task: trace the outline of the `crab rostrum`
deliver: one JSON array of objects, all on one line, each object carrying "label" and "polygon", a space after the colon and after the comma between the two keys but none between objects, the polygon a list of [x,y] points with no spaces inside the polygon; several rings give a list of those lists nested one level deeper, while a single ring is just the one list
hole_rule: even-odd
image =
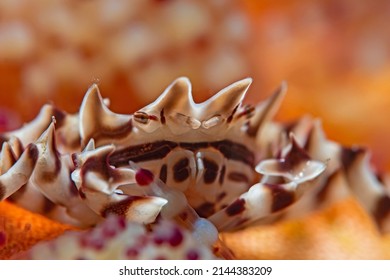
[{"label": "crab rostrum", "polygon": [[32,211],[39,212],[57,220],[83,227],[92,227],[111,214],[120,215],[131,221],[150,224],[160,219],[172,220],[192,231],[194,236],[206,244],[213,244],[218,238],[218,232],[229,231],[261,223],[267,223],[307,212],[332,202],[352,191],[374,217],[380,229],[390,231],[390,205],[389,190],[379,176],[371,171],[368,152],[361,148],[346,148],[325,138],[319,121],[306,117],[289,125],[277,123],[271,121],[286,91],[284,83],[264,102],[256,106],[242,105],[244,97],[251,83],[251,79],[245,79],[228,86],[203,103],[195,103],[192,98],[191,85],[187,78],[178,78],[152,103],[130,115],[116,114],[108,109],[108,100],[102,99],[97,84],[92,85],[86,93],[78,114],[68,114],[50,105],[45,105],[36,119],[17,130],[0,135],[2,146],[1,155],[0,198],[11,200]]}]

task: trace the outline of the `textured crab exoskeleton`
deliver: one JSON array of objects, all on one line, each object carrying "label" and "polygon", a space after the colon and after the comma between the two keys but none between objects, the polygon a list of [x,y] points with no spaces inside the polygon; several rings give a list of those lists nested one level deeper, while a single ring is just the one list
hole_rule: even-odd
[{"label": "textured crab exoskeleton", "polygon": [[217,231],[229,231],[259,223],[263,223],[309,211],[342,195],[344,191],[352,190],[373,215],[381,229],[390,231],[389,218],[390,206],[388,189],[371,171],[366,153],[359,149],[348,149],[326,139],[317,120],[304,118],[290,126],[270,122],[286,91],[285,83],[266,101],[254,107],[241,104],[252,80],[245,79],[232,84],[204,102],[198,104],[193,101],[190,81],[185,78],[179,78],[170,85],[155,102],[130,115],[112,113],[107,106],[108,102],[101,97],[97,85],[92,85],[86,94],[78,114],[70,115],[50,105],[45,105],[35,120],[18,130],[5,133],[0,136],[3,143],[1,154],[0,199],[9,198],[30,210],[40,212],[58,220],[84,227],[95,225],[108,215],[114,213],[136,222],[153,223],[158,217],[175,220],[193,231],[195,235],[208,244],[212,244],[217,238]]}]

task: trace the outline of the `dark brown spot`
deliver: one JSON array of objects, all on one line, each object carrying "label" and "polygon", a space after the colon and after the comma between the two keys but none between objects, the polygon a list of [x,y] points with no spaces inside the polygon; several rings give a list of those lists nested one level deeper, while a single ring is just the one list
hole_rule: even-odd
[{"label": "dark brown spot", "polygon": [[156,121],[158,121],[158,117],[154,115],[149,115],[149,120]]},{"label": "dark brown spot", "polygon": [[164,158],[169,154],[171,150],[179,146],[180,147],[187,150],[194,151],[205,148],[212,147],[218,150],[228,159],[238,161],[253,167],[255,163],[254,154],[244,145],[227,140],[221,140],[223,141],[209,142],[200,142],[192,143],[184,142],[160,141],[127,147],[126,149],[117,150],[111,155],[109,160],[111,165],[118,166],[125,166],[129,164],[129,161],[137,162],[155,160]]},{"label": "dark brown spot", "polygon": [[70,180],[69,187],[69,193],[73,196],[77,196],[79,192],[78,191],[77,187],[73,181],[74,180]]},{"label": "dark brown spot", "polygon": [[189,169],[182,169],[182,170],[175,172],[174,173],[174,178],[176,182],[182,182],[186,180],[190,175],[189,171],[187,170]]},{"label": "dark brown spot", "polygon": [[160,120],[163,125],[164,123],[165,125],[166,121],[164,113],[164,110],[163,108],[160,112]]},{"label": "dark brown spot", "polygon": [[5,197],[6,192],[6,188],[0,181],[0,201],[2,201]]},{"label": "dark brown spot", "polygon": [[91,172],[96,172],[102,175],[107,179],[111,178],[110,177],[110,169],[107,165],[105,160],[99,156],[94,156],[89,158],[84,162],[84,163],[81,169],[81,176],[84,177],[86,173]]},{"label": "dark brown spot", "polygon": [[169,234],[159,234],[159,232],[156,232],[156,234],[153,239],[154,243],[157,245],[168,244],[173,247],[176,247],[180,245],[184,239],[184,236],[182,232],[178,227],[174,227]]},{"label": "dark brown spot", "polygon": [[113,138],[123,138],[130,134],[133,128],[132,120],[130,119],[129,121],[121,125],[122,126],[112,127],[106,126],[101,128],[101,130],[97,130],[95,136],[93,137],[92,136],[87,139],[89,139],[93,138],[97,139],[108,139],[112,141]]},{"label": "dark brown spot", "polygon": [[223,165],[221,171],[220,170],[219,180],[219,184],[222,185],[223,185],[226,171],[226,167],[227,166]]},{"label": "dark brown spot", "polygon": [[156,142],[133,146],[120,150],[115,151],[110,157],[110,164],[116,166],[125,166],[129,164],[129,161],[138,162],[143,162],[145,161],[161,159],[167,156],[173,148],[177,147],[178,145],[177,143],[168,141],[158,141]]},{"label": "dark brown spot", "polygon": [[271,212],[276,212],[280,210],[285,208],[293,203],[295,199],[295,194],[286,190],[280,186],[275,184],[264,184],[264,186],[268,188],[271,192],[272,200]]},{"label": "dark brown spot", "polygon": [[189,165],[189,161],[188,158],[184,158],[180,160],[173,166],[173,174],[175,181],[180,182],[182,182],[186,180],[190,175]]},{"label": "dark brown spot", "polygon": [[103,217],[107,217],[108,215],[113,214],[121,216],[126,216],[128,210],[135,201],[138,201],[144,199],[143,197],[135,196],[130,196],[125,199],[118,202],[107,205],[103,210],[101,214]]},{"label": "dark brown spot", "polygon": [[240,198],[238,199],[237,199],[226,208],[225,211],[228,216],[233,216],[237,215],[241,213],[245,210],[245,200]]},{"label": "dark brown spot", "polygon": [[239,106],[240,105],[236,105],[236,106],[233,110],[231,114],[227,119],[227,123],[230,123],[233,119],[234,115],[236,112]]},{"label": "dark brown spot", "polygon": [[168,182],[167,181],[167,165],[165,164],[163,164],[160,169],[159,179],[164,183]]},{"label": "dark brown spot", "polygon": [[292,139],[292,145],[291,149],[285,157],[283,161],[280,162],[279,167],[281,170],[290,171],[303,162],[306,161],[310,160],[310,158],[306,151],[301,147],[299,145],[295,140],[296,139]]},{"label": "dark brown spot", "polygon": [[195,208],[195,210],[198,214],[200,216],[204,218],[206,218],[210,216],[215,213],[215,211],[214,204],[210,202],[204,202],[204,203],[199,206],[200,207]]},{"label": "dark brown spot", "polygon": [[178,170],[183,169],[188,167],[189,163],[189,159],[187,158],[183,158],[177,162],[174,166],[173,168],[174,170]]},{"label": "dark brown spot", "polygon": [[41,174],[41,179],[48,183],[53,182],[56,178],[58,174],[54,172],[47,171],[43,171]]},{"label": "dark brown spot", "polygon": [[383,185],[387,184],[385,182],[385,175],[382,173],[377,171],[375,174],[375,176],[379,183],[381,183]]},{"label": "dark brown spot", "polygon": [[81,177],[85,179],[85,175],[89,172],[93,172],[97,173],[107,180],[109,180],[113,179],[113,180],[117,179],[119,175],[117,170],[111,166],[108,162],[109,153],[102,153],[90,157],[85,161],[81,167]]},{"label": "dark brown spot", "polygon": [[233,171],[228,174],[228,179],[232,181],[239,182],[249,183],[250,180],[249,180],[248,176],[243,173],[239,172],[235,172]]},{"label": "dark brown spot", "polygon": [[78,193],[81,199],[85,200],[86,198],[86,196],[83,190],[80,188],[78,191]]},{"label": "dark brown spot", "polygon": [[146,186],[153,182],[154,178],[154,176],[152,172],[146,169],[141,169],[137,171],[135,177],[136,180],[138,185],[142,186]]},{"label": "dark brown spot", "polygon": [[204,183],[208,184],[212,184],[215,180],[218,174],[218,164],[216,163],[212,160],[205,158],[203,159],[204,169],[205,167],[204,176]]},{"label": "dark brown spot", "polygon": [[254,154],[250,151],[244,145],[227,140],[222,140],[224,141],[211,142],[210,145],[218,150],[228,159],[239,161],[243,163],[253,167],[255,159],[254,158]]},{"label": "dark brown spot", "polygon": [[341,156],[340,154],[341,160],[341,161],[345,170],[348,170],[352,165],[360,154],[364,153],[365,151],[363,148],[359,147],[355,147],[349,148],[343,147],[341,151]]},{"label": "dark brown spot", "polygon": [[5,142],[9,140],[9,138],[5,136],[0,134],[0,152],[1,152],[4,141]]},{"label": "dark brown spot", "polygon": [[63,126],[66,115],[66,113],[62,111],[57,108],[53,107],[53,109],[52,113],[55,119],[55,125],[57,129]]},{"label": "dark brown spot", "polygon": [[53,133],[52,147],[51,148],[54,154],[55,160],[55,166],[54,171],[53,173],[57,176],[59,174],[61,167],[60,154],[57,149],[56,145],[55,134]]},{"label": "dark brown spot", "polygon": [[180,142],[179,145],[181,148],[195,152],[196,151],[200,149],[207,148],[211,145],[210,144],[209,142],[200,142],[192,143],[184,142]]},{"label": "dark brown spot", "polygon": [[247,119],[251,117],[252,115],[253,117],[253,113],[255,110],[255,108],[251,105],[248,104],[244,106],[242,111],[237,115],[237,118],[246,117]]},{"label": "dark brown spot", "polygon": [[388,196],[383,196],[378,199],[376,208],[373,214],[376,221],[379,227],[381,227],[384,221],[388,216],[390,213],[390,197]]}]

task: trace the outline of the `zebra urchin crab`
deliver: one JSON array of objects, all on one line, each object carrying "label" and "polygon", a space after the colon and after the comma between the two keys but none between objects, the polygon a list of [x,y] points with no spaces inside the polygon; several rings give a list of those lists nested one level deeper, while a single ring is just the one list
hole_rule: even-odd
[{"label": "zebra urchin crab", "polygon": [[290,125],[275,123],[271,121],[286,91],[285,83],[266,101],[256,106],[242,105],[245,94],[251,83],[251,79],[244,79],[227,87],[203,103],[196,104],[192,99],[191,84],[187,78],[179,78],[168,87],[157,100],[131,115],[113,113],[108,108],[108,101],[101,98],[97,85],[92,85],[85,96],[78,114],[68,114],[50,105],[45,105],[37,118],[20,129],[0,135],[2,146],[1,154],[0,199],[8,198],[26,208],[63,222],[86,228],[100,223],[104,218],[113,214],[122,216],[133,222],[152,224],[161,219],[174,221],[192,232],[195,238],[208,245],[214,244],[218,238],[218,232],[235,230],[257,224],[271,222],[316,208],[343,195],[348,190],[353,192],[372,215],[382,231],[390,231],[390,201],[388,189],[380,179],[370,170],[368,153],[363,148],[345,148],[325,138],[318,120],[304,118]]}]

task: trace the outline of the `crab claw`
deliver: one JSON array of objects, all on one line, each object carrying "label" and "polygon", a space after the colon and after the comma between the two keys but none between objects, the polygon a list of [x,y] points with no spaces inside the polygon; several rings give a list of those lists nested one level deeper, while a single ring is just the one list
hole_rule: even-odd
[{"label": "crab claw", "polygon": [[[266,160],[260,163],[256,168],[258,172],[264,175],[262,181],[254,185],[246,192],[232,202],[226,207],[212,215],[209,219],[214,223],[219,230],[230,230],[239,228],[257,222],[285,209],[296,202],[305,192],[311,186],[316,184],[307,183],[318,177],[325,169],[326,165],[318,161],[312,160],[308,154],[298,145],[293,136],[290,136],[291,142],[286,154],[282,158]],[[273,177],[279,177],[279,180],[273,180]]]},{"label": "crab claw", "polygon": [[306,181],[309,181],[319,176],[326,168],[326,164],[322,162],[311,159],[304,149],[300,147],[292,135],[290,137],[291,141],[290,148],[287,154],[283,157],[279,159],[273,159],[265,160],[259,163],[255,168],[257,172],[266,176],[276,176],[285,178],[288,181],[296,183],[294,184],[299,184]]},{"label": "crab claw", "polygon": [[[113,214],[124,216],[129,220],[144,223],[151,223],[156,219],[162,208],[168,201],[161,197],[145,195],[142,186],[137,185],[135,171],[130,168],[115,168],[109,164],[108,158],[115,148],[111,145],[107,145],[93,150],[89,148],[82,153],[73,155],[73,161],[77,168],[72,173],[72,180],[75,182],[81,197],[92,210],[103,217]],[[125,193],[122,188],[127,189]]]},{"label": "crab claw", "polygon": [[249,190],[223,209],[212,215],[209,219],[216,226],[219,231],[226,231],[238,229],[248,225],[286,208],[295,202],[299,197],[297,194],[298,185],[293,182],[286,184],[268,184],[258,183],[252,186]]}]

